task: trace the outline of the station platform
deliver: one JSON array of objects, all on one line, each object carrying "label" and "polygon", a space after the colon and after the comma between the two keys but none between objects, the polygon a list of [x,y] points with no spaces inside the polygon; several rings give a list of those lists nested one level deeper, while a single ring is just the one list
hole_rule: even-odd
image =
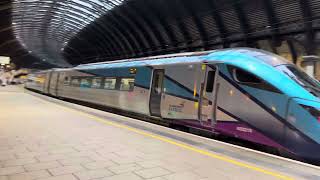
[{"label": "station platform", "polygon": [[291,180],[295,179],[320,180],[320,168],[315,166],[267,154],[183,132],[146,122],[74,104],[31,92],[17,86],[0,87],[0,180],[29,180],[33,179],[48,180],[86,180],[90,179],[103,180],[230,180],[270,180],[274,179]]}]

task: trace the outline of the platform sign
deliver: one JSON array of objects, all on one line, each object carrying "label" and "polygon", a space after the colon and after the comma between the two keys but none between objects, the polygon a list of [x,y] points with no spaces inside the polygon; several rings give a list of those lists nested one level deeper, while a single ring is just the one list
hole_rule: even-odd
[{"label": "platform sign", "polygon": [[10,57],[0,56],[0,65],[5,65],[10,64],[10,59],[11,61]]}]

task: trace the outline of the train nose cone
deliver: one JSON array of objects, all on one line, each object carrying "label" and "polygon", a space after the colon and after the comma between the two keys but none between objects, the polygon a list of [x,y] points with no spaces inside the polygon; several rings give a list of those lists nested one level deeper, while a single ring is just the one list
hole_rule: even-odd
[{"label": "train nose cone", "polygon": [[[290,145],[288,146],[293,155],[294,159],[314,164],[320,165],[320,144],[313,142],[309,141],[305,141],[305,139],[301,139],[299,137],[295,143],[290,143]],[[288,156],[291,157],[293,156]]]}]

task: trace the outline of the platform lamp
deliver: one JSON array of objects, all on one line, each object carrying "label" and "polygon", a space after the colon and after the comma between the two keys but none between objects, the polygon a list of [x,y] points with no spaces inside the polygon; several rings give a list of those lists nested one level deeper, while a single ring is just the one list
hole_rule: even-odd
[{"label": "platform lamp", "polygon": [[9,58],[11,57],[1,56],[0,57],[0,68],[1,70],[5,70],[6,66],[6,65],[10,64],[11,59]]},{"label": "platform lamp", "polygon": [[304,56],[302,57],[303,61],[302,59],[301,65],[304,69],[307,74],[312,77],[316,77],[315,76],[317,72],[317,63],[319,63],[320,59],[320,57],[315,55],[307,55],[309,56]]}]

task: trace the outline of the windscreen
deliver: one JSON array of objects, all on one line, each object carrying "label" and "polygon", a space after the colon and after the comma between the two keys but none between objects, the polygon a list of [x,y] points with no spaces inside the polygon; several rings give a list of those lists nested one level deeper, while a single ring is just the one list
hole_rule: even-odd
[{"label": "windscreen", "polygon": [[320,97],[320,83],[316,80],[308,75],[307,74],[296,67],[292,65],[282,65],[275,67],[280,70],[307,90],[314,95],[318,97]]}]

